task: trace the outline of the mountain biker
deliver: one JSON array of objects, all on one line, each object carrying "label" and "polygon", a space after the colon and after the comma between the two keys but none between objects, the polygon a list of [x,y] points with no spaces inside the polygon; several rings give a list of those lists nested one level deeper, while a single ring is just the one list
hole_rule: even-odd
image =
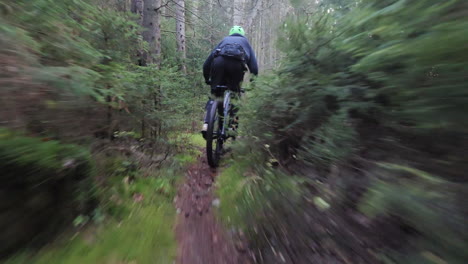
[{"label": "mountain biker", "polygon": [[[258,66],[255,54],[246,37],[244,29],[240,26],[235,26],[231,28],[228,36],[223,39],[214,49],[207,58],[203,66],[203,73],[206,84],[211,85],[212,92],[218,85],[225,85],[235,92],[240,92],[240,84],[243,80],[245,71],[248,69],[252,75],[258,75]],[[208,114],[205,114],[204,123],[202,130],[203,138],[205,136],[208,125]],[[209,112],[212,101],[210,98],[205,108],[207,113]]]}]

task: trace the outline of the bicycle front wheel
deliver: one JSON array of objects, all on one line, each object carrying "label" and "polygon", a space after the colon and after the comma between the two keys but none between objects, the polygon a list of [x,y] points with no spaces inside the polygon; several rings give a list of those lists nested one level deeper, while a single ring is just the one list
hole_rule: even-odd
[{"label": "bicycle front wheel", "polygon": [[208,163],[210,167],[214,168],[218,167],[222,151],[223,143],[223,139],[221,133],[221,125],[220,118],[218,114],[218,108],[220,103],[215,100],[212,105],[209,114],[207,133],[206,140],[206,148]]}]

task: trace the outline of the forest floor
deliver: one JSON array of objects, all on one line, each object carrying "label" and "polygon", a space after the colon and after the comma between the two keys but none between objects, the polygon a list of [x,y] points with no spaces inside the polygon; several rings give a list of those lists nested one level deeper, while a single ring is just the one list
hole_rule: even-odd
[{"label": "forest floor", "polygon": [[178,214],[176,229],[176,235],[178,246],[177,263],[182,264],[227,264],[250,263],[249,257],[249,253],[245,244],[239,237],[229,234],[217,220],[215,214],[215,209],[219,204],[220,201],[214,197],[213,193],[217,173],[216,170],[210,168],[203,153],[198,158],[197,162],[191,165],[187,171],[185,183],[180,186],[178,192],[175,202]]},{"label": "forest floor", "polygon": [[[252,263],[246,242],[241,239],[239,233],[226,228],[217,217],[220,200],[215,197],[215,181],[222,168],[217,170],[211,169],[207,163],[206,154],[203,150],[205,142],[200,135],[184,135],[186,148],[174,157],[173,165],[154,171],[153,177],[138,177],[131,184],[122,179],[122,175],[114,175],[108,179],[108,186],[101,190],[101,195],[104,202],[111,198],[118,201],[119,207],[113,208],[120,211],[120,217],[107,217],[104,222],[97,223],[90,221],[88,225],[70,230],[38,251],[26,249],[6,260],[6,264],[53,263],[67,264],[86,263],[107,263],[111,264],[138,263],[167,263],[190,264],[245,264]],[[124,144],[122,148],[130,147]],[[167,191],[161,193],[162,188]],[[141,197],[140,201],[134,198]]]}]

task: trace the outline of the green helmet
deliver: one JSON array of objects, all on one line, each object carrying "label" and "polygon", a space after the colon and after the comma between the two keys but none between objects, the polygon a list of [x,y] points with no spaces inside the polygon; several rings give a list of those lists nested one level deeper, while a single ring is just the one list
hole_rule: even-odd
[{"label": "green helmet", "polygon": [[245,35],[245,31],[244,30],[241,26],[233,26],[230,31],[229,34],[229,35],[238,34],[242,35],[243,36]]}]

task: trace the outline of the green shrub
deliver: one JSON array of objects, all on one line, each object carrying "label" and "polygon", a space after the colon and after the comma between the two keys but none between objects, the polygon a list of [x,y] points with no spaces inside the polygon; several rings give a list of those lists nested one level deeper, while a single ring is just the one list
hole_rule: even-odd
[{"label": "green shrub", "polygon": [[64,228],[70,225],[75,217],[80,214],[90,214],[96,205],[95,186],[93,182],[94,167],[87,150],[79,146],[62,144],[56,141],[43,141],[37,138],[32,138],[17,134],[8,130],[0,129],[0,168],[2,172],[0,193],[3,197],[0,206],[4,212],[1,216],[0,223],[6,232],[2,232],[0,252],[4,254],[9,253],[24,243],[30,242],[31,246],[37,245],[48,241]]},{"label": "green shrub", "polygon": [[[467,233],[463,225],[464,212],[462,194],[466,189],[465,182],[467,138],[466,129],[466,109],[468,98],[466,91],[467,57],[468,18],[463,10],[467,10],[468,2],[460,0],[446,1],[427,0],[417,1],[394,0],[388,1],[367,0],[354,2],[346,6],[342,0],[336,5],[318,5],[313,15],[292,18],[284,24],[279,33],[279,47],[285,55],[278,69],[270,75],[258,78],[247,104],[241,108],[242,128],[247,136],[238,145],[238,160],[253,160],[232,174],[232,181],[240,181],[245,173],[255,171],[255,183],[268,180],[268,174],[256,172],[276,163],[277,182],[290,175],[300,176],[304,183],[304,200],[284,199],[264,214],[267,218],[258,222],[257,231],[269,237],[254,234],[252,239],[283,240],[291,259],[301,262],[301,254],[309,256],[307,241],[314,240],[320,250],[337,252],[352,260],[365,259],[372,263],[374,257],[397,263],[423,263],[436,260],[441,263],[462,263],[467,257],[464,250]],[[309,228],[302,216],[287,210],[291,206],[308,213],[315,213],[321,206],[324,220],[314,218],[315,224]],[[374,239],[369,233],[377,233],[386,227],[396,231],[386,241]],[[287,234],[300,234],[299,226],[311,237],[298,242]],[[283,221],[292,226],[277,234],[269,223],[274,221],[280,229]],[[362,240],[369,245],[377,245],[373,254],[360,246]],[[261,204],[268,204],[271,198],[256,193]],[[240,199],[230,198],[238,207],[246,203]],[[235,183],[225,182],[221,179],[221,190]],[[259,252],[270,251],[269,240]],[[231,190],[224,192],[226,197],[233,196],[238,192]],[[370,219],[360,218],[359,210],[366,213]],[[328,206],[313,197],[324,197]],[[316,237],[324,228],[330,233]],[[249,219],[248,212],[241,217]],[[360,220],[350,219],[353,214]],[[277,247],[272,252],[277,256]],[[392,238],[398,240],[397,246]]]},{"label": "green shrub", "polygon": [[223,171],[216,184],[220,187],[216,190],[220,200],[220,216],[228,225],[239,227],[247,231],[252,232],[252,228],[254,223],[262,222],[265,217],[265,213],[273,209],[286,200],[292,201],[300,197],[302,190],[299,185],[300,179],[293,177],[285,177],[285,175],[271,169],[266,168],[266,165],[247,171],[245,169],[250,163],[245,161],[241,162],[238,160],[235,164]]},{"label": "green shrub", "polygon": [[[416,169],[393,164],[384,164],[384,167],[372,172],[384,179],[374,181],[362,199],[359,209],[371,218],[384,217],[397,217],[402,220],[403,224],[415,229],[420,235],[411,239],[409,247],[418,248],[435,255],[449,263],[463,263],[463,260],[468,258],[466,251],[468,234],[463,232],[464,216],[462,206],[457,199],[466,191],[466,186],[459,186]],[[425,256],[411,251],[407,247],[407,252],[410,256],[394,252],[398,263],[415,263],[416,259],[422,260]],[[394,180],[385,179],[390,177]]]}]

